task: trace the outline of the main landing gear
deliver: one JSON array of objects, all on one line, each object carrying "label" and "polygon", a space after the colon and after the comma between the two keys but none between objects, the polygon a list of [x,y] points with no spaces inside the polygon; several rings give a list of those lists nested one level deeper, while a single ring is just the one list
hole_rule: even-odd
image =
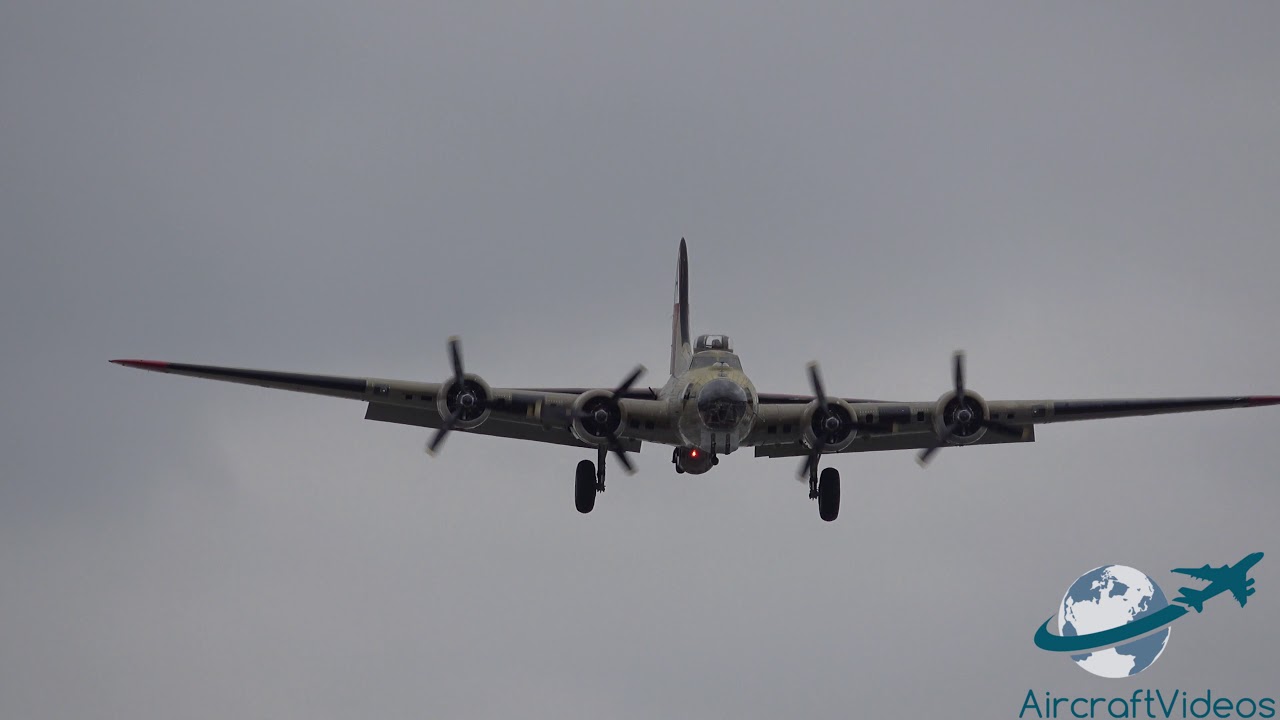
[{"label": "main landing gear", "polygon": [[598,456],[596,464],[589,460],[582,460],[577,464],[575,478],[575,503],[577,511],[584,514],[589,513],[594,509],[597,494],[605,491],[605,459],[609,448],[601,447],[598,451]]},{"label": "main landing gear", "polygon": [[[591,512],[594,507],[598,488],[595,464],[589,460],[583,460],[578,463],[576,470],[575,489],[575,504],[578,511],[584,514]],[[603,489],[601,484],[598,489]]]},{"label": "main landing gear", "polygon": [[834,521],[838,517],[841,491],[840,486],[840,475],[838,469],[830,467],[823,469],[820,478],[817,472],[816,464],[812,464],[810,469],[809,480],[809,498],[818,500],[819,513],[822,520],[828,522]]}]

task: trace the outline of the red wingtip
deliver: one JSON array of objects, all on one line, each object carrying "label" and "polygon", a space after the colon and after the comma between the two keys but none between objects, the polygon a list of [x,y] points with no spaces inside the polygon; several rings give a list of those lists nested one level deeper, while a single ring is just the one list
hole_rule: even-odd
[{"label": "red wingtip", "polygon": [[1267,406],[1280,404],[1280,396],[1253,396],[1249,398],[1249,406]]},{"label": "red wingtip", "polygon": [[110,361],[111,363],[133,368],[162,371],[168,368],[171,363],[159,361],[128,359],[118,359]]}]

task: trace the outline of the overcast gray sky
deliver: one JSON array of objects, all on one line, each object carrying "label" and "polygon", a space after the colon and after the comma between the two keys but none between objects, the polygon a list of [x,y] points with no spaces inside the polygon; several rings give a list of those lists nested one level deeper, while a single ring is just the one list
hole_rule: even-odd
[{"label": "overcast gray sky", "polygon": [[[590,517],[572,508],[573,449],[454,435],[436,460],[422,455],[423,430],[365,422],[358,403],[135,372],[105,362],[130,357],[440,381],[447,375],[446,336],[463,334],[468,366],[496,385],[612,385],[635,363],[665,369],[677,239],[689,238],[694,331],[731,333],[756,384],[767,391],[804,391],[804,363],[818,357],[835,393],[926,400],[948,389],[950,351],[968,350],[970,385],[990,399],[1279,393],[1280,8],[1271,3],[873,4],[468,4],[289,2],[8,2],[0,3],[0,658],[2,718],[538,718],[1015,717],[1026,691],[1127,697],[1136,687],[1274,697],[1280,630],[1276,408],[1047,427],[1034,445],[944,451],[926,472],[904,452],[840,457],[845,503],[838,523],[821,524],[791,461],[733,455],[705,477],[675,476],[666,449],[646,446],[633,479],[617,473]],[[1248,609],[1220,599],[1176,625],[1164,657],[1136,679],[1104,682],[1032,646],[1031,637],[1077,574],[1104,563],[1132,564],[1175,593],[1174,566],[1227,562],[1265,550]]]}]

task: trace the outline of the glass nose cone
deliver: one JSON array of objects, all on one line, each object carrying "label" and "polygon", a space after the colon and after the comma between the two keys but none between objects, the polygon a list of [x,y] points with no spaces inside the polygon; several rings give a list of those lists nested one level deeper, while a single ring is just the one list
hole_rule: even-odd
[{"label": "glass nose cone", "polygon": [[704,425],[713,430],[729,430],[734,428],[746,413],[748,406],[748,397],[744,388],[728,379],[721,378],[709,382],[699,390],[697,398],[698,413]]}]

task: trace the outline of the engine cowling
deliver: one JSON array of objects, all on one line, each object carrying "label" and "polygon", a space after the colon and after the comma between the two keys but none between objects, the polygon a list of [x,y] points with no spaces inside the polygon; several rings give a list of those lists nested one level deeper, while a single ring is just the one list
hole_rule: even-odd
[{"label": "engine cowling", "polygon": [[808,405],[803,416],[803,442],[812,449],[817,442],[819,435],[823,435],[825,440],[825,452],[838,452],[848,447],[856,437],[858,420],[856,412],[848,403],[841,399],[828,397],[826,413],[819,412],[819,403],[816,399]]},{"label": "engine cowling", "polygon": [[437,408],[442,417],[447,417],[456,412],[461,411],[455,426],[459,429],[473,429],[484,423],[490,415],[489,402],[492,397],[492,391],[486,382],[475,374],[463,374],[461,384],[453,376],[444,382],[437,397]]},{"label": "engine cowling", "polygon": [[572,407],[572,431],[579,440],[590,445],[599,446],[607,446],[611,444],[610,436],[616,438],[626,423],[626,411],[610,390],[592,390],[577,396]]},{"label": "engine cowling", "polygon": [[955,429],[947,443],[955,445],[966,445],[976,442],[986,434],[986,428],[980,422],[990,419],[989,409],[985,400],[978,394],[970,390],[965,390],[962,404],[958,399],[955,391],[949,391],[940,397],[935,407],[933,418],[935,431],[940,437],[948,426],[955,425]]}]

